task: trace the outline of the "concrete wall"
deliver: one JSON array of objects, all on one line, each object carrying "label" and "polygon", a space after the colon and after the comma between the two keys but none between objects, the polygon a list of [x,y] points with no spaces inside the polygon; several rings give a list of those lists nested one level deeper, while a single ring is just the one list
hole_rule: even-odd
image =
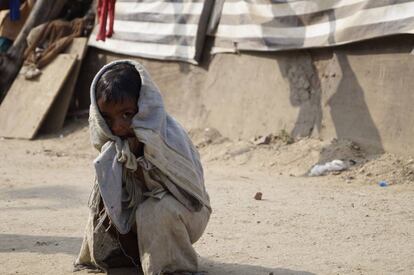
[{"label": "concrete wall", "polygon": [[329,61],[327,73],[336,74],[335,78],[328,76],[321,81],[323,91],[321,101],[323,108],[323,116],[322,123],[324,127],[321,133],[322,137],[330,137],[335,136],[352,139],[362,144],[369,145],[381,150],[406,154],[414,154],[414,122],[413,118],[414,90],[414,56],[406,53],[367,55],[354,55],[340,52],[335,54],[333,59]]},{"label": "concrete wall", "polygon": [[[414,56],[409,54],[414,41],[410,36],[397,36],[328,49],[277,53],[229,55],[216,55],[200,66],[195,66],[183,63],[154,61],[135,58],[146,66],[162,91],[168,111],[188,128],[209,127],[217,128],[222,134],[231,138],[249,138],[259,134],[276,133],[283,129],[289,131],[295,136],[305,136],[312,135],[327,139],[335,137],[346,138],[356,141],[368,149],[378,151],[388,151],[403,154],[414,154],[414,122],[411,110],[414,103],[414,94],[412,90],[414,86]],[[103,64],[124,57],[93,49],[89,49],[77,87],[78,108],[85,108],[88,104],[88,87],[94,74]]]}]

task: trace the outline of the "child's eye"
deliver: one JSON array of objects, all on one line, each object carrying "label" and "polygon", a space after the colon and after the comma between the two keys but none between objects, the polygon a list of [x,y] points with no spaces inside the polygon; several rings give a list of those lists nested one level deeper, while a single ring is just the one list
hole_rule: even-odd
[{"label": "child's eye", "polygon": [[122,115],[123,119],[131,119],[133,115],[131,112],[127,112]]}]

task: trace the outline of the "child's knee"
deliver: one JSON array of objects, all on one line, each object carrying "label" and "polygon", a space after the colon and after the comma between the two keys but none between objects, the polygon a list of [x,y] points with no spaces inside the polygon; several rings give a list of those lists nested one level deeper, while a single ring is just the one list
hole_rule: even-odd
[{"label": "child's knee", "polygon": [[149,198],[138,207],[136,218],[140,228],[145,231],[152,230],[156,228],[164,228],[178,233],[179,231],[186,232],[191,242],[192,243],[196,242],[201,236],[204,231],[208,221],[210,213],[207,208],[204,207],[200,212],[192,212],[188,209],[171,195],[167,195],[160,200]]},{"label": "child's knee", "polygon": [[137,220],[139,223],[139,219],[145,220],[146,225],[150,222],[151,226],[155,226],[167,223],[171,223],[175,221],[180,221],[180,214],[183,210],[184,206],[181,205],[172,195],[167,195],[160,199],[149,198],[146,200],[138,207],[136,215]]}]

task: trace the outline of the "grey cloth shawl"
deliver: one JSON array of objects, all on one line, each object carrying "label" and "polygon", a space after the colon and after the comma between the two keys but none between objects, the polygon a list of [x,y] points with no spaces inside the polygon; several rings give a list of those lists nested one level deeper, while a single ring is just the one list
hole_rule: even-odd
[{"label": "grey cloth shawl", "polygon": [[123,199],[125,199],[125,191],[122,186],[123,176],[123,169],[136,170],[138,165],[135,156],[130,152],[128,142],[114,136],[99,111],[96,100],[96,85],[103,73],[116,64],[127,63],[135,66],[140,75],[142,85],[138,102],[138,112],[133,118],[132,127],[138,140],[144,144],[144,159],[155,167],[164,180],[163,184],[182,204],[189,205],[187,196],[183,196],[182,193],[188,194],[194,200],[202,206],[206,207],[211,211],[208,194],[205,189],[202,167],[199,154],[181,125],[166,113],[161,95],[158,88],[152,80],[149,74],[143,66],[137,62],[130,60],[118,60],[104,66],[96,75],[91,85],[90,94],[91,100],[89,122],[91,142],[100,153],[94,162],[97,183],[106,211],[112,223],[122,235],[130,230],[131,224],[130,217],[133,210],[123,207]]}]

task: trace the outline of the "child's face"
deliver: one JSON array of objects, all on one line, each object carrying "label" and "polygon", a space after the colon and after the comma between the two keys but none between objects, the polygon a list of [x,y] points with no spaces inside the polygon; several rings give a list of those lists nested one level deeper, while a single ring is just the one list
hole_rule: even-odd
[{"label": "child's face", "polygon": [[110,128],[113,134],[123,139],[135,136],[133,130],[130,128],[133,116],[138,112],[137,104],[136,100],[132,99],[126,99],[120,102],[115,103],[110,101],[104,102],[102,98],[100,98],[97,103],[100,111],[107,124]]}]

